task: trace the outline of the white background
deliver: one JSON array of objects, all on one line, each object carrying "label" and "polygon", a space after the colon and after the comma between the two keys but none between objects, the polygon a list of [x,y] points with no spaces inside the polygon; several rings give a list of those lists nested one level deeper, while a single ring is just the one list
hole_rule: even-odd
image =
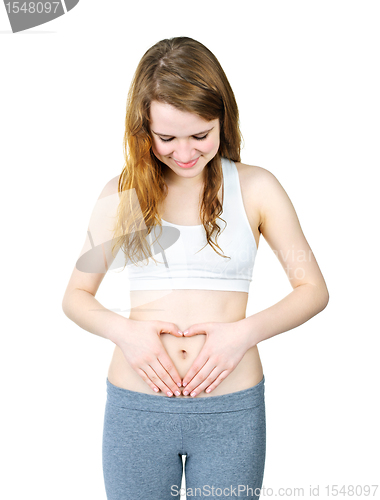
[{"label": "white background", "polygon": [[[319,487],[319,497],[326,498],[326,485],[379,485],[379,417],[378,236],[379,136],[379,87],[380,7],[377,1],[244,1],[142,2],[83,0],[67,15],[26,32],[12,34],[4,8],[0,7],[0,132],[2,260],[1,431],[2,475],[0,497],[6,500],[36,498],[43,500],[105,500],[100,451],[101,447],[107,371],[114,344],[81,329],[65,316],[60,305],[69,279],[83,245],[92,208],[106,182],[121,172],[123,161],[122,145],[126,97],[132,75],[143,53],[158,40],[175,36],[191,36],[206,45],[219,58],[235,93],[241,115],[241,127],[245,141],[241,161],[268,169],[276,176],[289,194],[331,292],[328,308],[302,326],[258,344],[266,376],[267,452],[264,486],[268,488],[304,488],[304,498],[310,498],[309,487]],[[247,316],[270,306],[292,291],[285,274],[265,241],[261,239],[252,283]],[[128,307],[128,284],[122,274],[108,273],[96,298],[108,308]]]}]

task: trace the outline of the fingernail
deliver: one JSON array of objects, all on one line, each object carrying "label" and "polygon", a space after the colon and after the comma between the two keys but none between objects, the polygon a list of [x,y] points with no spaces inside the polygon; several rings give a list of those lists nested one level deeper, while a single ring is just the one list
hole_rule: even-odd
[{"label": "fingernail", "polygon": [[184,395],[188,395],[188,391],[184,391],[183,393]]},{"label": "fingernail", "polygon": [[188,334],[188,330],[187,330],[183,332],[183,336],[184,335]]},{"label": "fingernail", "polygon": [[179,330],[178,329],[178,334],[183,335],[183,333]]},{"label": "fingernail", "polygon": [[183,385],[184,388],[187,384],[186,382],[183,382],[182,386]]},{"label": "fingernail", "polygon": [[196,393],[196,392],[193,391],[190,395],[193,397],[195,397]]},{"label": "fingernail", "polygon": [[170,391],[167,391],[167,395],[170,397],[174,394]]},{"label": "fingernail", "polygon": [[180,396],[180,392],[179,391],[175,391],[175,393],[173,393],[177,396]]},{"label": "fingernail", "polygon": [[181,387],[181,383],[179,382],[177,383],[178,387]]},{"label": "fingernail", "polygon": [[158,388],[154,388],[154,389],[155,392],[159,392],[159,389]]}]

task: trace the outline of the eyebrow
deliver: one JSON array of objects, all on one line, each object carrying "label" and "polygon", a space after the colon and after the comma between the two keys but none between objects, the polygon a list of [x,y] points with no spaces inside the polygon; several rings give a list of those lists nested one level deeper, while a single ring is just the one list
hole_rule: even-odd
[{"label": "eyebrow", "polygon": [[[196,135],[201,135],[210,132],[215,127],[211,127],[213,128],[194,134],[192,134],[193,136]],[[162,133],[155,132],[152,130],[153,133],[159,136],[166,137],[173,137],[175,136],[164,134],[160,134]]]}]

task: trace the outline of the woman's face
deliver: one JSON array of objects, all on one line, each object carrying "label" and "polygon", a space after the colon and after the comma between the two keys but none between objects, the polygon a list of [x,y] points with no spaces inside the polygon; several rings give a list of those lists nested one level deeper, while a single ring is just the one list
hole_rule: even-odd
[{"label": "woman's face", "polygon": [[168,104],[152,100],[150,108],[150,128],[153,141],[152,148],[156,157],[169,167],[168,178],[174,182],[179,181],[178,177],[192,179],[196,182],[203,180],[203,170],[207,164],[217,154],[220,143],[220,131],[219,118],[208,122],[195,114],[181,111]]}]

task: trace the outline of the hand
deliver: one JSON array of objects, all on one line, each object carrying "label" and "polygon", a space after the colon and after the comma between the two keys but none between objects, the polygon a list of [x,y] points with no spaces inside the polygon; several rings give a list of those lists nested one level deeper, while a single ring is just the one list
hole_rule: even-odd
[{"label": "hand", "polygon": [[161,321],[138,321],[128,319],[128,330],[123,334],[117,344],[121,349],[126,359],[132,367],[151,388],[157,392],[160,389],[166,393],[169,391],[176,392],[181,385],[181,379],[171,359],[168,355],[161,341],[160,336],[161,333],[169,333],[177,337],[182,337],[182,333],[175,324]]},{"label": "hand", "polygon": [[196,396],[205,389],[207,393],[211,392],[215,388],[234,370],[243,357],[246,352],[251,346],[246,331],[241,328],[239,322],[223,323],[210,322],[206,323],[192,325],[189,329],[184,332],[184,336],[188,337],[199,334],[206,334],[207,337],[202,349],[185,376],[182,385],[186,387],[182,394],[186,393]]}]

